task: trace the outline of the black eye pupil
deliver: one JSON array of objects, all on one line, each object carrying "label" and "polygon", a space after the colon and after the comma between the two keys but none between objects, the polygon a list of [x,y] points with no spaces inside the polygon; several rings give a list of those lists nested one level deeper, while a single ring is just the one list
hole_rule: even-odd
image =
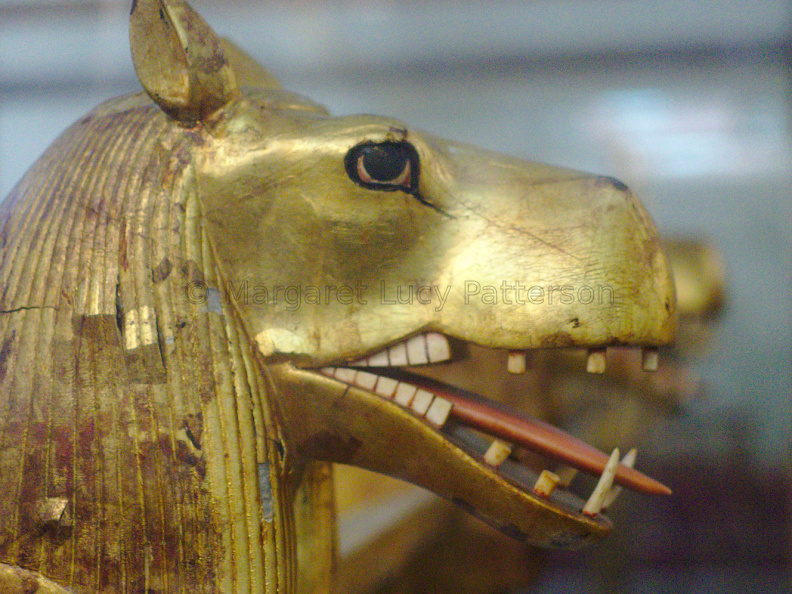
[{"label": "black eye pupil", "polygon": [[402,191],[410,193],[416,193],[418,187],[420,168],[419,157],[415,148],[408,142],[385,141],[377,143],[371,142],[364,142],[351,148],[346,155],[344,161],[344,166],[348,175],[355,183],[369,189],[380,191]]},{"label": "black eye pupil", "polygon": [[409,156],[405,148],[399,144],[379,144],[377,145],[363,147],[360,156],[366,171],[373,179],[382,182],[387,182],[396,179],[404,170],[409,158]]}]

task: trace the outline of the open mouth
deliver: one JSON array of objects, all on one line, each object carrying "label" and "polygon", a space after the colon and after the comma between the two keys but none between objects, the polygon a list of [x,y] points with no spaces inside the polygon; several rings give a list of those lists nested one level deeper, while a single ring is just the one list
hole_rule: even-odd
[{"label": "open mouth", "polygon": [[[417,416],[446,439],[511,484],[571,514],[593,517],[604,513],[623,487],[650,494],[671,494],[668,487],[634,469],[635,449],[620,459],[618,448],[608,455],[554,426],[473,393],[421,375],[407,368],[420,369],[451,362],[458,358],[448,339],[438,332],[427,332],[402,341],[364,358],[319,369],[322,374],[390,401]],[[586,502],[569,490],[569,483],[577,470],[600,478]],[[604,349],[590,350],[587,369],[592,372],[604,372]],[[512,373],[522,373],[526,366],[525,353],[511,352],[508,357],[507,370]],[[525,462],[525,450],[538,454],[550,465],[556,464],[554,471]],[[651,370],[657,366],[657,350],[647,349],[644,353],[644,369]]]}]

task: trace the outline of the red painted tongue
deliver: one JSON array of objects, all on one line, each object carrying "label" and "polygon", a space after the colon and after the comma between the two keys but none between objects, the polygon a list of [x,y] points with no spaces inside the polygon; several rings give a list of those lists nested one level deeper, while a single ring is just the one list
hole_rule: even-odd
[{"label": "red painted tongue", "polygon": [[[426,390],[451,402],[453,406],[450,415],[462,423],[483,432],[561,461],[587,473],[597,476],[601,475],[608,460],[608,455],[584,442],[549,424],[520,412],[508,410],[477,395],[446,386],[439,382],[418,375],[398,370],[399,379]],[[614,482],[622,486],[649,494],[670,495],[672,491],[665,485],[629,467],[619,464]]]}]

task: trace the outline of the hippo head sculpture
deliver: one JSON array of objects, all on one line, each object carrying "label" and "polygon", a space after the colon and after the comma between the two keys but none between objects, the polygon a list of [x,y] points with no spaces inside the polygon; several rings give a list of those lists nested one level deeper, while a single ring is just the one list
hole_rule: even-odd
[{"label": "hippo head sculpture", "polygon": [[[664,486],[555,428],[422,373],[463,356],[468,344],[503,351],[503,368],[481,373],[520,372],[530,349],[588,348],[590,371],[601,371],[607,346],[643,347],[645,367],[655,366],[658,347],[673,339],[676,303],[669,268],[650,218],[628,188],[610,178],[519,160],[437,138],[385,116],[332,117],[320,106],[281,87],[238,48],[218,37],[182,0],[136,0],[131,15],[132,57],[145,92],[107,101],[63,132],[12,191],[0,214],[0,584],[10,593],[36,583],[41,592],[320,592],[331,587],[334,541],[331,462],[355,465],[412,481],[454,502],[519,540],[542,546],[574,549],[605,535],[612,527],[601,507],[617,484],[652,493],[668,493]],[[603,478],[588,504],[510,454],[511,445]]]}]

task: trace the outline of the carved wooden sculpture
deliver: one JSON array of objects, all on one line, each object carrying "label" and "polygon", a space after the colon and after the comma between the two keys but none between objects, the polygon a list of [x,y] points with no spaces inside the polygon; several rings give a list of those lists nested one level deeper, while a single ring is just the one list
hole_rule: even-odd
[{"label": "carved wooden sculpture", "polygon": [[[0,592],[319,592],[331,589],[335,545],[330,461],[343,462],[401,477],[438,493],[522,541],[552,547],[578,547],[607,534],[611,523],[599,510],[612,482],[652,493],[668,493],[664,486],[553,427],[403,369],[405,365],[441,364],[468,343],[511,352],[508,365],[517,372],[527,348],[588,347],[590,370],[602,370],[606,345],[644,346],[647,369],[656,363],[656,348],[673,338],[675,305],[668,267],[650,219],[628,189],[612,179],[521,161],[431,137],[392,119],[368,116],[331,118],[321,106],[278,88],[269,75],[215,33],[182,1],[137,0],[131,14],[132,55],[145,94],[122,97],[101,105],[64,132],[18,184],[2,207],[0,267]],[[560,488],[546,493],[530,470],[481,439],[481,433],[531,449],[604,478],[588,504]]]}]

